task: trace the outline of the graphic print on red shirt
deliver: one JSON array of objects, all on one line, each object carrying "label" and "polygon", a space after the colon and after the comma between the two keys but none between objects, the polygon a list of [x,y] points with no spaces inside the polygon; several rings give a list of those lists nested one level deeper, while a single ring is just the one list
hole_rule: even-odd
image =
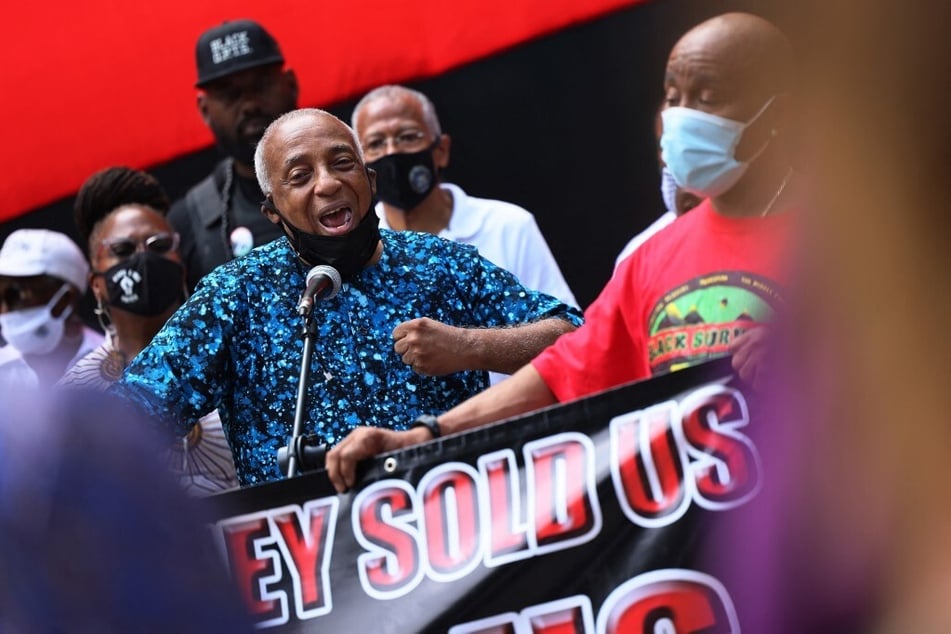
[{"label": "graphic print on red shirt", "polygon": [[652,375],[673,371],[725,353],[734,339],[759,323],[772,322],[776,304],[782,303],[782,297],[775,283],[764,277],[744,272],[724,271],[693,278],[662,297],[651,310],[648,322],[648,359]]}]

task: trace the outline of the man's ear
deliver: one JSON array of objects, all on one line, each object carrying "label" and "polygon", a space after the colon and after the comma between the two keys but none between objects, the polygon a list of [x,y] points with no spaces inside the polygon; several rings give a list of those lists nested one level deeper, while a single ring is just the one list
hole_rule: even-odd
[{"label": "man's ear", "polygon": [[773,96],[772,100],[756,121],[752,122],[744,131],[734,151],[735,158],[739,161],[747,161],[764,143],[777,144],[784,143],[789,130],[789,109],[791,95],[787,92],[781,92]]},{"label": "man's ear", "polygon": [[377,177],[377,173],[373,168],[365,167],[366,171],[371,190],[371,195],[376,197],[377,189],[376,183]]},{"label": "man's ear", "polygon": [[210,126],[210,116],[208,112],[207,94],[203,91],[199,91],[196,98],[197,105],[200,115],[206,126]]},{"label": "man's ear", "polygon": [[450,135],[444,133],[440,135],[439,143],[433,152],[434,164],[437,170],[445,170],[449,165],[450,159],[451,139]]},{"label": "man's ear", "polygon": [[278,225],[281,223],[281,217],[277,211],[277,209],[270,195],[269,194],[261,204],[261,213],[272,223]]},{"label": "man's ear", "polygon": [[792,122],[791,115],[795,107],[794,102],[795,96],[788,92],[784,92],[777,95],[772,106],[774,110],[772,119],[774,126],[778,129],[780,133],[786,136],[789,135]]},{"label": "man's ear", "polygon": [[295,73],[293,69],[288,68],[283,71],[283,74],[288,85],[288,88],[293,97],[294,108],[297,108],[299,93],[299,85]]}]

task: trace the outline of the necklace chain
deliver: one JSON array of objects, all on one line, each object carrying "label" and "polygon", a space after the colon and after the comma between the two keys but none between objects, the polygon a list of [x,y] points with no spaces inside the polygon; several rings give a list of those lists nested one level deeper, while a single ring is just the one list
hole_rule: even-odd
[{"label": "necklace chain", "polygon": [[782,194],[793,174],[793,170],[790,166],[777,190],[762,212],[761,217],[767,216],[771,211],[774,205]]}]

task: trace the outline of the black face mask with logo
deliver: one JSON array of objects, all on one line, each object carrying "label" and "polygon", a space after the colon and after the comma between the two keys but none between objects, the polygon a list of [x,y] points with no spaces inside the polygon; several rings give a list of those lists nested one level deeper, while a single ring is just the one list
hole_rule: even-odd
[{"label": "black face mask with logo", "polygon": [[181,264],[155,253],[144,251],[135,254],[104,271],[95,273],[103,275],[106,282],[110,306],[142,316],[154,316],[162,313],[175,303],[184,301],[184,269]]},{"label": "black face mask with logo", "polygon": [[377,172],[377,195],[384,203],[408,212],[418,206],[429,194],[437,184],[437,176],[432,153],[439,143],[438,137],[431,146],[421,151],[410,153],[399,153],[386,155],[366,165]]},{"label": "black face mask with logo", "polygon": [[302,231],[289,222],[283,214],[277,209],[272,200],[266,199],[262,204],[278,215],[282,220],[290,242],[300,260],[309,266],[328,265],[336,269],[344,280],[351,280],[366,264],[374,254],[380,239],[379,219],[371,203],[360,223],[349,233],[339,236],[323,236]]}]

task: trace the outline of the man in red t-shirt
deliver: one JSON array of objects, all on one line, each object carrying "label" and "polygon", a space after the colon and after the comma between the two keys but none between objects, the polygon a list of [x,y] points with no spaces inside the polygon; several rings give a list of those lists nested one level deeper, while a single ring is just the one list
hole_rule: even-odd
[{"label": "man in red t-shirt", "polygon": [[786,256],[792,237],[795,180],[787,145],[792,67],[791,48],[785,36],[771,23],[750,14],[728,13],[704,22],[685,34],[674,47],[667,62],[663,113],[662,159],[680,187],[706,200],[651,238],[624,262],[585,314],[585,325],[565,335],[511,377],[437,417],[417,421],[406,431],[397,432],[376,428],[358,428],[327,454],[327,474],[340,492],[354,484],[356,462],[371,456],[453,433],[669,371],[732,351],[734,366],[742,378],[755,381],[763,352],[763,329],[752,326],[769,321],[781,304]]},{"label": "man in red t-shirt", "polygon": [[629,257],[587,311],[585,324],[574,337],[562,337],[532,361],[535,370],[560,403],[628,382],[668,372],[729,352],[738,337],[759,323],[769,322],[782,301],[782,289],[777,280],[787,279],[782,270],[793,216],[786,212],[764,218],[727,217],[718,213],[708,198],[696,208],[646,242]]}]

